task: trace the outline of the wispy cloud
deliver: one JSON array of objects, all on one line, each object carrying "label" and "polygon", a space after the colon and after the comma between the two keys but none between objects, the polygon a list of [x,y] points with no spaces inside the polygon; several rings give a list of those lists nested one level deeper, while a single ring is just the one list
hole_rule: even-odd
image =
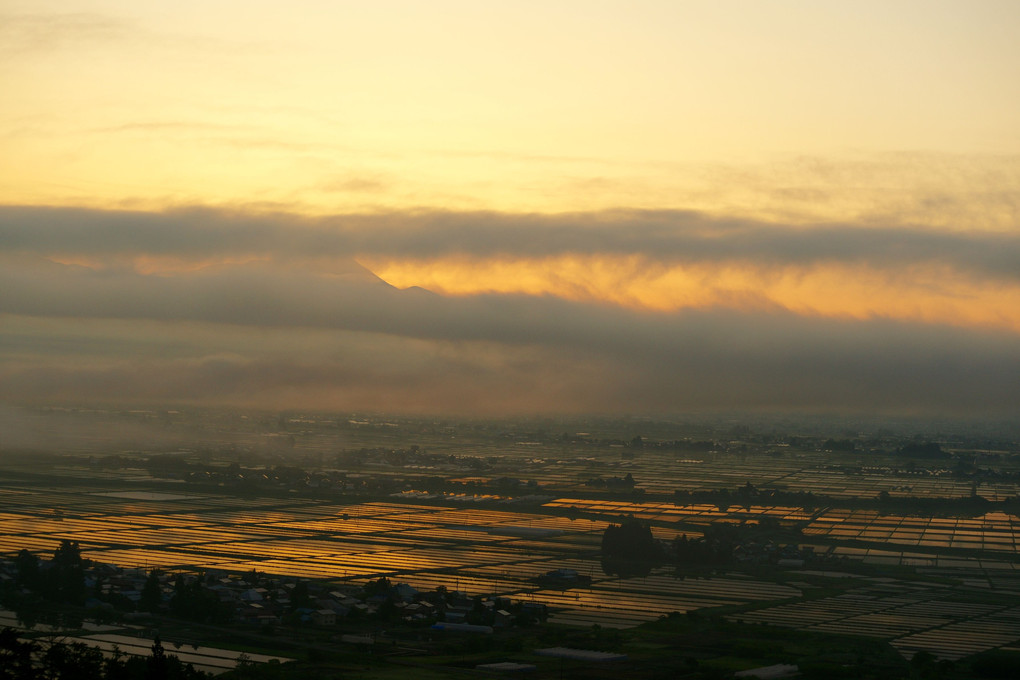
[{"label": "wispy cloud", "polygon": [[[268,255],[276,257],[339,257],[373,256],[427,258],[448,255],[542,257],[564,254],[639,255],[652,261],[689,262],[744,260],[775,266],[820,263],[867,264],[883,268],[901,268],[914,263],[936,263],[988,278],[1014,280],[1020,277],[1020,236],[1014,233],[953,231],[832,224],[808,226],[713,218],[692,211],[623,211],[550,215],[521,215],[489,212],[461,213],[427,211],[348,215],[316,220],[285,215],[254,215],[204,209],[184,209],[154,213],[27,207],[0,207],[0,246],[4,251],[52,255],[150,255],[199,256]],[[356,177],[344,180],[362,186]]]},{"label": "wispy cloud", "polygon": [[122,40],[132,36],[132,24],[120,17],[96,13],[72,13],[52,14],[36,13],[26,14],[0,13],[0,52],[13,56],[32,53],[51,53],[56,50],[80,48],[84,45],[100,45],[105,42]]}]

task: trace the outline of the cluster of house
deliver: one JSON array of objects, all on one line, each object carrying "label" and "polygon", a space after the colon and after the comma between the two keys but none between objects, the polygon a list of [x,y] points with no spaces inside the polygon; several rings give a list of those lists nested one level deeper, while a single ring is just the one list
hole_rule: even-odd
[{"label": "cluster of house", "polygon": [[[339,589],[335,584],[289,577],[271,578],[263,574],[237,574],[209,571],[202,574],[166,572],[151,572],[138,568],[124,568],[92,562],[85,570],[86,607],[98,615],[119,613],[127,620],[145,618],[152,612],[171,612],[173,597],[178,596],[179,578],[183,577],[193,598],[197,586],[203,606],[215,606],[222,612],[230,612],[237,623],[274,626],[283,623],[333,626],[340,622],[375,618],[427,625],[440,623],[445,629],[484,632],[521,623],[545,620],[548,613],[544,604],[501,597],[471,597],[467,593],[440,588],[423,593],[405,583],[390,584],[386,578],[363,586]],[[0,581],[14,581],[18,575],[14,560],[0,560]]]},{"label": "cluster of house", "polygon": [[815,558],[814,546],[807,545],[803,546],[793,544],[779,545],[769,541],[762,542],[748,541],[734,546],[733,553],[734,558],[738,563],[761,564],[774,564],[781,567],[801,567]]},{"label": "cluster of house", "polygon": [[[343,620],[354,621],[373,618],[398,619],[407,623],[438,624],[444,629],[474,632],[492,632],[493,628],[509,627],[523,620],[534,621],[547,617],[546,605],[526,601],[522,602],[503,597],[471,597],[467,593],[442,589],[422,593],[404,582],[375,589],[370,595],[360,588],[352,591],[339,590],[328,584],[293,580],[285,580],[269,588],[244,583],[244,579],[227,575],[210,587],[216,590],[221,599],[228,598],[235,604],[237,619],[242,622],[256,624],[277,624],[289,616],[292,621],[320,626],[332,626]],[[307,599],[302,593],[302,606],[295,606],[295,593],[302,585],[308,589]]]}]

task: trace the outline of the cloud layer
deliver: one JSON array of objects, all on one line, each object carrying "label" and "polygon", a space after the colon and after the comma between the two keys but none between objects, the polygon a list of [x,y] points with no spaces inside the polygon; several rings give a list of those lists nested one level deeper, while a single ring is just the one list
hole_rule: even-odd
[{"label": "cloud layer", "polygon": [[121,256],[147,255],[192,258],[255,256],[290,258],[382,256],[387,257],[426,258],[448,255],[546,257],[562,254],[639,255],[650,259],[675,262],[746,260],[779,266],[837,262],[901,268],[916,263],[940,263],[982,278],[1020,280],[1020,235],[1010,232],[954,231],[832,224],[792,226],[746,220],[710,218],[691,211],[625,211],[552,215],[518,215],[498,213],[419,212],[342,216],[313,220],[284,215],[254,215],[204,209],[184,209],[160,213],[106,211],[68,208],[0,207],[0,250],[44,255]]},{"label": "cloud layer", "polygon": [[1009,285],[1016,277],[1017,239],[1007,236],[899,232],[832,226],[809,229],[709,219],[690,213],[624,213],[546,217],[481,214],[448,214],[351,216],[312,223],[283,216],[248,216],[195,209],[156,214],[24,208],[0,208],[0,358],[0,400],[25,403],[146,402],[489,414],[557,412],[665,413],[727,409],[839,411],[973,415],[1012,415],[1020,404],[1020,342],[1014,332],[887,318],[852,319],[803,315],[775,306],[686,308],[669,313],[551,295],[478,294],[453,297],[391,286],[354,263],[353,256],[422,257],[455,253],[526,258],[567,253],[639,254],[651,261],[690,261],[702,266],[741,260],[809,264],[864,262],[879,269],[933,261],[994,285]]}]

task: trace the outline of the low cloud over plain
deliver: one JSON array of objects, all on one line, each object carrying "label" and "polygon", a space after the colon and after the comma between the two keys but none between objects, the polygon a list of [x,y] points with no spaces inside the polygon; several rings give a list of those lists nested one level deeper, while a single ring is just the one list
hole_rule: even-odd
[{"label": "low cloud over plain", "polygon": [[[319,220],[196,209],[151,213],[4,206],[0,211],[0,399],[15,403],[182,403],[465,414],[564,412],[666,413],[731,409],[1009,416],[1020,406],[1020,338],[1005,304],[997,310],[995,291],[1014,291],[1020,277],[1020,240],[1010,234],[829,224],[809,226],[722,219],[676,211],[543,215],[431,212],[348,215]],[[391,286],[354,262],[436,263],[448,258],[547,263],[566,257],[626,258],[669,268],[809,271],[827,267],[878,272],[892,281],[914,276],[913,271],[944,271],[985,294],[985,323],[924,322],[914,316],[805,313],[768,296],[745,295],[664,309],[565,294],[572,282],[532,292],[475,291],[453,295]]]}]

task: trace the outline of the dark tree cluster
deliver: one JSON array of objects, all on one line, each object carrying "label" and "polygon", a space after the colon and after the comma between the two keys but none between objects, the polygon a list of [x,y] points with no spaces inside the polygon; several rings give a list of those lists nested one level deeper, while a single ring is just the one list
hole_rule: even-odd
[{"label": "dark tree cluster", "polygon": [[662,559],[663,554],[659,545],[653,536],[649,525],[633,518],[624,520],[620,525],[609,525],[604,532],[601,545],[603,555],[612,558],[622,558],[652,561]]},{"label": "dark tree cluster", "polygon": [[166,654],[158,638],[154,640],[152,656],[146,658],[116,655],[106,658],[99,649],[80,643],[64,644],[57,640],[42,644],[34,640],[22,640],[14,629],[6,628],[0,631],[0,680],[200,680],[211,676],[181,661],[175,656]]},{"label": "dark tree cluster", "polygon": [[624,520],[620,525],[609,525],[604,532],[601,545],[602,551],[602,568],[605,573],[623,576],[639,576],[648,574],[653,564],[663,561],[665,557],[663,549],[653,536],[649,525],[638,520],[632,518]]},{"label": "dark tree cluster", "polygon": [[601,488],[633,488],[636,483],[631,473],[627,473],[624,477],[617,477],[603,478],[599,477],[590,479],[584,482],[585,486]]},{"label": "dark tree cluster", "polygon": [[808,510],[832,502],[828,497],[816,495],[810,491],[790,491],[770,489],[759,489],[749,482],[733,490],[725,488],[708,491],[694,491],[678,490],[674,492],[673,502],[678,505],[687,505],[705,503],[710,503],[724,510],[732,505],[766,504],[801,507]]},{"label": "dark tree cluster", "polygon": [[37,557],[24,548],[20,551],[15,560],[17,584],[47,600],[75,604],[83,604],[85,597],[85,566],[78,543],[64,540],[56,550],[52,559],[48,564],[42,565]]},{"label": "dark tree cluster", "polygon": [[170,612],[174,616],[202,623],[224,623],[231,619],[232,613],[228,605],[220,601],[215,592],[204,588],[199,579],[194,579],[189,582],[182,575],[178,575],[174,587],[174,594],[170,602]]},{"label": "dark tree cluster", "polygon": [[897,453],[902,456],[914,458],[945,458],[950,456],[944,451],[938,443],[932,442],[924,442],[922,443],[910,443],[902,446],[897,449]]},{"label": "dark tree cluster", "polygon": [[672,546],[677,565],[687,566],[712,567],[725,565],[732,561],[733,543],[729,541],[705,540],[690,540],[685,534],[674,539]]}]

